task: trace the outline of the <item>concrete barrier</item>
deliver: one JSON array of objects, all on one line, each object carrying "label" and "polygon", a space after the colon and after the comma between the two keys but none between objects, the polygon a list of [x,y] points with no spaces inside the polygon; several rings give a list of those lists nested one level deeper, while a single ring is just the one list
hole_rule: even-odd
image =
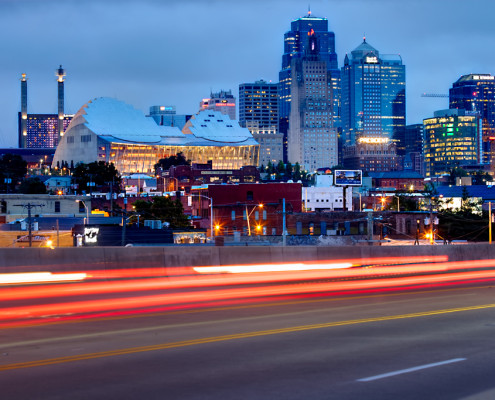
[{"label": "concrete barrier", "polygon": [[470,245],[416,246],[306,246],[282,247],[278,246],[218,247],[211,246],[197,247],[115,247],[71,248],[0,248],[0,273],[35,271],[70,271],[100,269],[143,268],[175,268],[180,274],[180,267],[266,263],[275,263],[324,260],[361,259],[380,257],[399,257],[447,255],[450,261],[489,259],[495,259],[495,245],[485,244],[474,244]]}]

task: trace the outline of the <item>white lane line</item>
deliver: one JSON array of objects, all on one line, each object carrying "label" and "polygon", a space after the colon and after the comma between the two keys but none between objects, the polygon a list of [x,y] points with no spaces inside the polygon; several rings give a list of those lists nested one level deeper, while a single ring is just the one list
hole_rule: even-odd
[{"label": "white lane line", "polygon": [[423,365],[410,368],[391,372],[383,374],[365,378],[358,379],[357,381],[362,382],[367,382],[376,380],[393,376],[403,374],[420,370],[439,366],[458,362],[466,360],[466,358],[457,358],[440,362]]}]

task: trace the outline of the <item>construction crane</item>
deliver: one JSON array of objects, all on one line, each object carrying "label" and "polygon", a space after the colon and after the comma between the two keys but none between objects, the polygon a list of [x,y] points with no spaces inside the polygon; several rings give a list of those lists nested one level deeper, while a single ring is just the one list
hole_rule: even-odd
[{"label": "construction crane", "polygon": [[421,96],[422,97],[440,98],[449,98],[449,95],[447,94],[442,94],[426,93],[422,93]]}]

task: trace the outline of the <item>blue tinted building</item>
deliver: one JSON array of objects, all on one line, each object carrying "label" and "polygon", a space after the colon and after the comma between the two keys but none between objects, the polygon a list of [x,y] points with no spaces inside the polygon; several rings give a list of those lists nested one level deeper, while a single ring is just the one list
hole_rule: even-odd
[{"label": "blue tinted building", "polygon": [[470,74],[461,76],[453,85],[449,92],[449,108],[454,109],[464,109],[468,111],[478,113],[482,122],[482,158],[481,162],[485,164],[491,164],[494,159],[495,147],[494,143],[495,139],[495,77],[488,74]]},{"label": "blue tinted building", "polygon": [[[342,140],[344,148],[344,164],[346,164],[345,158],[353,159],[351,168],[358,168],[370,171],[387,171],[397,168],[396,147],[404,148],[404,144],[399,142],[404,139],[405,119],[405,67],[402,62],[400,55],[382,55],[364,39],[358,47],[345,57],[344,66],[341,71],[342,101],[341,111],[342,121]],[[358,162],[359,158],[365,159],[367,155],[372,155],[374,165]],[[359,148],[360,144],[367,148]]]}]

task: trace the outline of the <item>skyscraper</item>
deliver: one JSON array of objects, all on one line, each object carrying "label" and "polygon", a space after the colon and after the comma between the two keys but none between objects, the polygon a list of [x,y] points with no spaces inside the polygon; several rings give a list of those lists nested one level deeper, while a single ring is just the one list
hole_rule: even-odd
[{"label": "skyscraper", "polygon": [[453,85],[449,92],[449,108],[464,109],[468,111],[477,112],[481,118],[482,122],[482,163],[489,164],[495,163],[495,77],[488,74],[471,74],[461,76]]},{"label": "skyscraper", "polygon": [[337,55],[335,51],[335,34],[328,30],[328,20],[325,18],[313,17],[309,11],[307,15],[291,22],[291,30],[285,33],[284,38],[284,53],[282,57],[282,67],[279,73],[279,132],[283,133],[285,144],[287,140],[287,134],[289,126],[289,119],[291,108],[292,60],[296,59],[300,59],[305,56],[308,44],[308,32],[313,31],[318,39],[319,55],[321,61],[325,61],[327,70],[331,72],[330,81],[332,86],[333,96],[333,106],[332,115],[334,126],[339,128],[340,124],[340,71],[338,67]]},{"label": "skyscraper", "polygon": [[177,127],[180,129],[182,129],[186,123],[191,117],[193,115],[180,115],[176,114],[176,106],[151,106],[149,114],[147,117],[151,117],[158,125],[165,126]]},{"label": "skyscraper", "polygon": [[225,115],[229,116],[231,120],[236,120],[236,99],[232,94],[232,90],[226,91],[222,90],[217,93],[211,93],[209,98],[204,98],[200,103],[200,111],[205,110],[211,110],[218,111]]},{"label": "skyscraper", "polygon": [[404,137],[405,119],[405,67],[402,62],[400,55],[382,55],[364,39],[362,44],[352,51],[350,56],[346,55],[342,72],[342,140],[344,148],[344,165],[350,168],[363,169],[369,171],[386,171],[398,168],[398,160],[396,154],[396,142]]},{"label": "skyscraper", "polygon": [[291,103],[287,136],[288,161],[292,163],[299,163],[303,169],[314,171],[319,168],[331,167],[338,164],[338,136],[333,124],[333,103],[332,74],[328,68],[328,62],[321,59],[319,52],[319,39],[315,31],[310,30],[306,37],[308,44],[305,48],[305,55],[300,58],[294,58],[291,62],[291,82],[290,89]]},{"label": "skyscraper", "polygon": [[28,114],[27,79],[26,74],[22,74],[21,81],[21,110],[18,114],[18,142],[20,148],[56,148],[69,124],[73,116],[64,114],[64,85],[65,71],[61,66],[56,70],[58,95],[58,114]]},{"label": "skyscraper", "polygon": [[474,112],[469,112],[462,109],[451,109],[436,111],[433,118],[423,120],[424,128],[424,158],[426,170],[426,177],[432,177],[450,173],[451,169],[465,165],[479,164],[481,159],[481,124],[479,115]]},{"label": "skyscraper", "polygon": [[243,127],[248,128],[253,136],[260,145],[260,151],[259,164],[266,166],[269,162],[276,163],[283,159],[283,135],[278,132],[278,84],[261,80],[253,83],[244,83],[239,86],[239,124]]}]

